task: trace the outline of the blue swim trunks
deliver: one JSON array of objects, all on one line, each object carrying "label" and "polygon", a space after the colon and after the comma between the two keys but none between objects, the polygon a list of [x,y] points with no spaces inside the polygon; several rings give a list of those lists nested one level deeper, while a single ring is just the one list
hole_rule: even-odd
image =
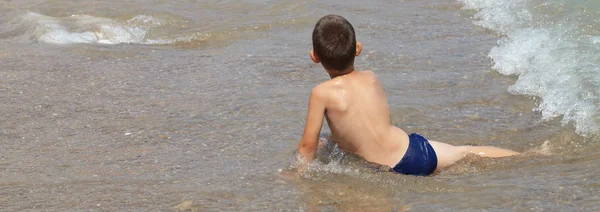
[{"label": "blue swim trunks", "polygon": [[418,134],[414,133],[409,135],[409,145],[407,150],[405,154],[401,160],[397,165],[392,168],[395,172],[410,175],[425,176],[433,173],[437,166],[437,157],[435,152],[428,140]]}]

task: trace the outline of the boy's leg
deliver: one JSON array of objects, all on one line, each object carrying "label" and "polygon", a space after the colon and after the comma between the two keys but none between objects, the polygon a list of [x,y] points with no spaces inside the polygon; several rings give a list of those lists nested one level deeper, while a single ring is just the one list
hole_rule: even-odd
[{"label": "boy's leg", "polygon": [[482,157],[494,157],[492,158],[511,156],[519,154],[519,153],[514,151],[497,147],[491,146],[466,146],[468,149],[469,153],[472,153]]},{"label": "boy's leg", "polygon": [[429,140],[429,142],[434,150],[436,154],[438,162],[436,170],[439,170],[449,166],[460,160],[466,156],[468,152],[466,148],[459,146],[455,146],[448,144],[440,142]]},{"label": "boy's leg", "polygon": [[437,169],[442,169],[449,166],[462,159],[468,154],[474,154],[478,155],[482,157],[502,157],[516,155],[520,153],[511,150],[490,146],[456,146],[436,141],[429,141],[435,152],[437,157],[438,161]]}]

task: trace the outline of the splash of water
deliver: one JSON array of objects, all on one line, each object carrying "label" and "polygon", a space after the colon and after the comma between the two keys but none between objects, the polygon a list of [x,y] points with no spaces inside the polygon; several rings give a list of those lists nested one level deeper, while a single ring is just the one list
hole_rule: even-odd
[{"label": "splash of water", "polygon": [[89,15],[77,14],[65,17],[53,17],[31,12],[27,12],[4,24],[7,29],[12,30],[17,37],[24,37],[28,40],[35,42],[54,44],[139,44],[156,45],[173,44],[179,42],[190,42],[204,39],[201,33],[194,33],[190,35],[178,35],[162,37],[153,37],[150,33],[163,27],[172,27],[170,22],[148,15],[137,15],[127,20],[122,21],[108,18]]},{"label": "splash of water", "polygon": [[573,124],[580,135],[588,136],[600,134],[600,47],[598,38],[600,34],[600,15],[594,11],[600,11],[600,3],[596,2],[579,0],[570,1],[514,0],[501,1],[489,0],[459,0],[464,4],[466,9],[474,9],[478,11],[475,15],[476,24],[496,31],[506,36],[498,40],[498,45],[491,50],[489,55],[495,63],[493,68],[502,74],[511,75],[518,75],[518,81],[508,89],[511,93],[539,97],[540,102],[536,110],[541,111],[544,120],[562,118],[561,123],[566,124]]},{"label": "splash of water", "polygon": [[[340,149],[338,145],[331,141],[326,138],[321,137],[319,140],[319,146],[314,160],[309,164],[308,169],[306,174],[305,172],[306,177],[310,177],[310,172],[324,172],[345,174],[352,175],[359,175],[361,171],[360,168],[352,164],[352,162],[356,162],[360,159],[350,157],[346,157],[347,153]],[[289,168],[298,168],[306,164],[306,160],[301,154],[295,153],[295,155],[290,162]]]}]

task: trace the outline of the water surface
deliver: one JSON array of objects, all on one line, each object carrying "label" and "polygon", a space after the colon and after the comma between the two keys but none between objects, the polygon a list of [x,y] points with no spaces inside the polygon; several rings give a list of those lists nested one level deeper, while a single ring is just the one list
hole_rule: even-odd
[{"label": "water surface", "polygon": [[[496,54],[501,56],[512,34],[475,21],[484,19],[480,12],[492,7],[474,6],[467,1],[344,1],[126,1],[24,1],[0,1],[0,142],[0,204],[3,211],[312,211],[389,211],[394,210],[433,211],[594,211],[600,208],[597,164],[600,160],[599,144],[593,130],[582,131],[578,124],[590,120],[597,120],[597,113],[590,119],[568,119],[546,115],[548,98],[520,91],[523,84],[520,76],[507,74]],[[321,67],[311,62],[307,54],[311,47],[310,34],[317,19],[331,12],[348,17],[365,49],[356,62],[356,68],[374,70],[380,79],[389,100],[393,123],[409,132],[417,132],[429,138],[454,144],[494,145],[519,151],[538,150],[548,139],[550,155],[528,153],[522,157],[480,160],[471,157],[432,177],[415,177],[375,171],[360,159],[332,148],[322,148],[312,169],[305,178],[289,179],[279,177],[279,171],[288,169],[302,131],[310,89],[328,77]],[[593,84],[582,84],[584,90],[595,96]],[[563,96],[563,90],[543,90]],[[585,103],[573,102],[574,108]]]}]

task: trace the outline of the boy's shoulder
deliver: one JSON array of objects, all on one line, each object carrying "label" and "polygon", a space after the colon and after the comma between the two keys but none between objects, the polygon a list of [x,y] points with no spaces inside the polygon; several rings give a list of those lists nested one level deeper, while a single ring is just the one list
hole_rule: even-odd
[{"label": "boy's shoulder", "polygon": [[336,84],[339,79],[333,78],[335,79],[330,79],[319,84],[313,87],[310,94],[310,99],[312,100],[316,100],[325,104],[330,97],[335,94],[334,90],[336,89]]},{"label": "boy's shoulder", "polygon": [[373,71],[369,70],[365,70],[360,72],[362,73],[369,76],[369,77],[376,78],[376,75]]},{"label": "boy's shoulder", "polygon": [[[326,92],[340,86],[344,84],[344,80],[340,77],[335,77],[337,78],[330,79],[321,83],[312,88],[312,93],[321,93]],[[366,70],[362,71],[358,71],[356,72],[360,72],[358,78],[360,80],[364,80],[365,78],[369,79],[373,79],[376,80],[377,78],[374,72],[370,70]]]},{"label": "boy's shoulder", "polygon": [[334,79],[330,79],[317,85],[312,88],[311,92],[311,96],[323,98],[328,92],[330,89],[331,91],[332,81]]}]

